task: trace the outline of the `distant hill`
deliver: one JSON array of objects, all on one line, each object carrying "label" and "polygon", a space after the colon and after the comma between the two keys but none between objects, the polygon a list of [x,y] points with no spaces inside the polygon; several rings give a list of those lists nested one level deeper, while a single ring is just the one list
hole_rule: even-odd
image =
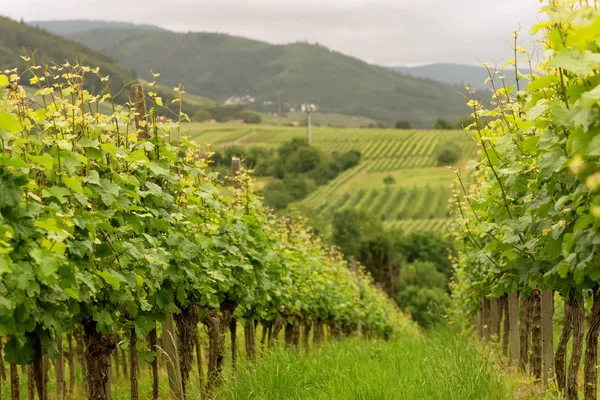
[{"label": "distant hill", "polygon": [[177,33],[169,31],[152,31],[137,29],[103,29],[72,34],[70,38],[118,59],[125,68],[136,70],[141,78],[150,79],[150,70],[162,72],[159,82],[168,85],[183,83],[188,91],[221,101],[233,96],[251,95],[256,98],[256,104],[273,101],[279,92],[286,107],[296,107],[303,102],[315,103],[321,112],[336,112],[341,114],[363,116],[392,123],[405,118],[418,127],[431,127],[438,116],[454,119],[468,113],[464,99],[456,93],[456,88],[435,81],[402,75],[387,68],[372,65],[321,46],[302,43],[278,45],[216,33]]},{"label": "distant hill", "polygon": [[78,20],[51,20],[47,21],[43,20],[26,22],[28,25],[35,26],[45,29],[53,33],[65,36],[79,32],[88,31],[98,29],[140,29],[156,31],[161,31],[165,29],[155,25],[139,24],[141,25],[124,22],[120,22],[96,20],[86,20],[80,19]]},{"label": "distant hill", "polygon": [[[475,66],[459,64],[443,63],[435,63],[426,65],[413,67],[391,67],[393,70],[416,77],[426,78],[453,85],[462,85],[467,84],[477,89],[490,88],[489,84],[483,84],[488,77],[488,71],[482,66]],[[513,76],[514,70],[509,71],[505,71],[505,75],[510,82],[514,82]]]},{"label": "distant hill", "polygon": [[[80,43],[49,32],[41,28],[15,21],[5,17],[0,17],[0,70],[17,68],[22,72],[28,68],[29,64],[21,58],[24,50],[30,53],[35,50],[35,62],[39,65],[49,61],[63,63],[68,60],[85,59],[84,63],[89,66],[98,67],[103,75],[110,75],[111,92],[115,93],[122,92],[117,101],[123,102],[127,100],[129,94],[128,90],[120,91],[123,87],[135,80],[130,71],[122,67],[116,59],[87,47]],[[215,102],[209,99],[191,94],[184,95],[183,110],[191,116],[199,109],[214,106]],[[164,99],[166,104],[170,104],[174,94],[171,87],[159,86],[158,91]],[[105,86],[92,75],[88,74],[87,81],[90,89],[99,89]],[[28,77],[24,75],[23,84],[28,85]]]},{"label": "distant hill", "polygon": [[[21,58],[24,50],[30,52],[36,50],[35,61],[39,65],[51,60],[57,63],[63,63],[68,60],[81,59],[85,58],[86,65],[100,68],[103,75],[110,75],[113,93],[117,93],[122,87],[132,79],[130,73],[120,65],[117,60],[107,55],[91,49],[78,42],[73,41],[39,28],[4,17],[0,17],[0,70],[18,67],[21,72],[28,68],[29,64]],[[90,78],[89,84],[98,88],[105,87],[98,79]]]}]

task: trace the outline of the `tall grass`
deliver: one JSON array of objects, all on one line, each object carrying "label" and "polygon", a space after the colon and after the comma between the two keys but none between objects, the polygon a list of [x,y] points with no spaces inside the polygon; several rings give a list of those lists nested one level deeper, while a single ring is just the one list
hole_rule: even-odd
[{"label": "tall grass", "polygon": [[352,399],[371,400],[404,399],[410,400],[431,399],[458,400],[477,399],[496,400],[513,398],[510,390],[501,375],[496,372],[494,366],[478,353],[475,347],[449,330],[430,333],[422,337],[407,337],[390,342],[350,339],[337,343],[329,343],[319,351],[307,354],[279,349],[265,356],[252,368],[241,368],[235,379],[226,382],[215,394],[215,399],[303,399]]}]

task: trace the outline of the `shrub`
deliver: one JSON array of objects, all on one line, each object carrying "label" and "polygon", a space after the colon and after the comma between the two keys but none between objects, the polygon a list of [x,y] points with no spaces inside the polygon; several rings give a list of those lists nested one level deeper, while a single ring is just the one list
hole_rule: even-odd
[{"label": "shrub", "polygon": [[201,122],[210,120],[212,118],[208,110],[204,109],[203,109],[196,111],[192,117],[192,120],[196,122]]},{"label": "shrub", "polygon": [[394,184],[396,181],[394,177],[390,175],[387,175],[383,180],[384,184],[389,185]]},{"label": "shrub", "polygon": [[436,152],[436,156],[438,165],[448,165],[455,164],[460,158],[462,153],[462,149],[455,143],[449,142],[445,142],[437,147]]},{"label": "shrub", "polygon": [[405,120],[401,120],[396,122],[395,127],[397,129],[411,129],[411,126],[409,122]]},{"label": "shrub", "polygon": [[239,114],[240,119],[243,119],[245,123],[253,124],[257,124],[261,123],[261,119],[260,115],[251,111],[244,111]]},{"label": "shrub", "polygon": [[340,172],[354,167],[360,163],[361,155],[360,151],[352,150],[339,155],[334,152],[334,158],[336,163],[339,167]]},{"label": "shrub", "polygon": [[453,124],[449,121],[441,117],[437,119],[433,129],[450,130],[454,129],[454,128]]},{"label": "shrub", "polygon": [[398,282],[398,294],[396,299],[399,306],[405,311],[410,313],[415,321],[425,328],[429,328],[443,321],[444,314],[451,305],[451,299],[447,289],[448,283],[448,278],[444,273],[439,271],[438,267],[434,263],[418,261],[413,263],[405,265],[401,270],[400,278]]}]

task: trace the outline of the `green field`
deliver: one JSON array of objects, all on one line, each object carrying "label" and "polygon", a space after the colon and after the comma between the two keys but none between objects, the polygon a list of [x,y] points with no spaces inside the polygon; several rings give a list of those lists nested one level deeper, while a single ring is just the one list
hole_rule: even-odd
[{"label": "green field", "polygon": [[[449,168],[437,165],[436,148],[447,141],[457,143],[462,149],[463,161],[476,156],[476,144],[460,131],[368,129],[313,127],[313,145],[329,153],[357,150],[361,153],[361,163],[356,167],[341,174],[327,185],[319,188],[297,205],[325,219],[330,218],[335,211],[348,207],[368,210],[378,217],[388,227],[402,228],[406,231],[417,230],[440,230],[448,217],[448,202],[450,198],[454,174]],[[194,139],[212,149],[220,149],[233,145],[275,147],[293,138],[305,137],[307,128],[258,125],[194,124],[186,125]],[[384,183],[385,177],[392,177],[395,182],[388,184]]]}]

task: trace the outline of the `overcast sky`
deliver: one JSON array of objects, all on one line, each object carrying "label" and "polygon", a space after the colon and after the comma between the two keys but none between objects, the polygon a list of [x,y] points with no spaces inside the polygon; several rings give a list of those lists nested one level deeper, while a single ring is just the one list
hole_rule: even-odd
[{"label": "overcast sky", "polygon": [[302,40],[318,43],[369,62],[384,65],[415,65],[436,62],[451,62],[477,65],[477,58],[487,61],[505,61],[511,58],[511,52],[506,40],[521,24],[524,44],[530,44],[526,34],[530,26],[536,22],[540,0],[51,0],[0,0],[0,13],[16,19],[32,20],[67,19],[98,19],[153,24],[176,31],[207,31],[234,34],[276,43],[284,43]]}]

